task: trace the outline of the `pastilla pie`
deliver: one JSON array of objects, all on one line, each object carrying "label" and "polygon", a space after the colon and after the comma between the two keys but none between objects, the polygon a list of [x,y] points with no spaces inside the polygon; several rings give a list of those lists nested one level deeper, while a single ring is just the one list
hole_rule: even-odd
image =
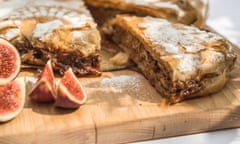
[{"label": "pastilla pie", "polygon": [[203,24],[205,20],[205,16],[207,7],[205,7],[203,2],[200,0],[85,0],[86,3],[91,12],[98,23],[98,24],[103,25],[105,22],[114,17],[118,14],[128,14],[140,16],[149,16],[167,19],[172,22],[177,22],[189,25],[192,24],[199,26],[203,25]]},{"label": "pastilla pie", "polygon": [[1,2],[0,9],[1,9],[0,20],[0,37],[8,40],[15,45],[21,54],[22,62],[26,64],[43,65],[50,59],[52,60],[54,70],[58,71],[62,73],[70,67],[72,67],[74,73],[78,75],[100,75],[100,35],[96,27],[97,26],[89,12],[86,8],[83,1],[79,0],[70,0],[66,1],[54,0],[23,0],[19,1],[15,0]]},{"label": "pastilla pie", "polygon": [[122,15],[120,15],[112,21],[113,39],[125,52],[129,54],[130,58],[137,64],[139,68],[152,85],[154,86],[161,95],[167,97],[170,103],[176,103],[189,98],[210,94],[218,91],[224,86],[228,79],[229,73],[232,69],[237,56],[232,54],[231,45],[220,36],[209,32],[199,30],[195,27],[187,26],[180,24],[173,24],[163,19],[148,17],[141,17]]}]

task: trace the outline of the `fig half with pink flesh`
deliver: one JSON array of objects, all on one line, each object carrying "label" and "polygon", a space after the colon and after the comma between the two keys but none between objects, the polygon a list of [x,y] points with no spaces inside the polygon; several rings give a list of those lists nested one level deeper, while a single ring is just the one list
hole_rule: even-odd
[{"label": "fig half with pink flesh", "polygon": [[20,72],[21,62],[21,61],[19,53],[15,47],[6,40],[0,38],[0,85],[4,85],[8,83],[14,79],[18,74]]},{"label": "fig half with pink flesh", "polygon": [[29,95],[32,100],[39,102],[51,102],[55,100],[56,95],[55,84],[55,80],[53,71],[51,61],[49,60],[45,66],[36,84],[31,91]]},{"label": "fig half with pink flesh", "polygon": [[60,81],[59,82],[57,88],[57,96],[55,104],[55,106],[65,108],[77,108],[81,105],[85,103],[87,99],[87,95],[86,95],[85,91],[80,82],[77,78],[72,71],[72,69],[71,68],[66,71],[65,71],[64,75]]},{"label": "fig half with pink flesh", "polygon": [[17,78],[9,83],[3,86],[0,86],[0,122],[3,122],[8,121],[14,118],[20,113],[24,106],[25,101],[25,97],[26,91],[24,78],[22,76],[21,78]]}]

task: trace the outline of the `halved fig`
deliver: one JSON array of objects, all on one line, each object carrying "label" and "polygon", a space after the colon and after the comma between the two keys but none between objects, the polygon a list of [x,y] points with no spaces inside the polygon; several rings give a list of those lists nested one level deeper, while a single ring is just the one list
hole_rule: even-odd
[{"label": "halved fig", "polygon": [[80,82],[74,74],[71,68],[70,68],[66,71],[65,71],[64,75],[60,81],[59,82],[57,88],[57,96],[55,104],[56,107],[69,108],[77,108],[81,105],[84,104],[87,99],[87,96]]},{"label": "halved fig", "polygon": [[26,91],[24,78],[22,76],[21,78],[17,78],[9,83],[3,86],[0,86],[0,122],[4,122],[10,120],[14,118],[20,113],[23,108],[25,101],[25,97]]},{"label": "halved fig", "polygon": [[56,95],[55,84],[55,80],[53,71],[51,63],[51,60],[49,60],[45,66],[36,84],[31,91],[29,95],[32,100],[39,102],[51,102],[55,100]]},{"label": "halved fig", "polygon": [[19,53],[15,47],[10,43],[8,41],[1,38],[0,39],[0,85],[4,85],[8,83],[14,79],[17,76],[20,71],[21,63],[21,61]]}]

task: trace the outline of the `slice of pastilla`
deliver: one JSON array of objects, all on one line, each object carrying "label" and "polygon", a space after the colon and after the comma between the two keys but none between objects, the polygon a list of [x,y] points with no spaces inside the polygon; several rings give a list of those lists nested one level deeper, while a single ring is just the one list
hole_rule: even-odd
[{"label": "slice of pastilla", "polygon": [[69,0],[65,1],[55,0],[40,0],[42,1],[34,0],[10,0],[6,1],[0,1],[0,7],[1,11],[0,20],[0,37],[1,37],[9,41],[17,48],[21,55],[21,59],[24,64],[39,65],[44,66],[49,59],[51,59],[53,64],[53,69],[63,74],[67,69],[71,67],[74,73],[79,76],[90,75],[100,75],[100,36],[97,26],[88,10],[86,8],[82,0]]},{"label": "slice of pastilla", "polygon": [[210,32],[202,31],[194,27],[187,26],[180,24],[173,24],[163,19],[148,17],[139,17],[123,15],[119,15],[112,23],[113,31],[113,39],[123,50],[129,54],[131,59],[136,63],[142,72],[152,85],[159,91],[161,95],[167,97],[171,103],[176,103],[189,98],[200,96],[204,96],[221,90],[229,78],[229,73],[233,68],[236,58],[231,49],[233,47],[225,40],[220,36]]}]

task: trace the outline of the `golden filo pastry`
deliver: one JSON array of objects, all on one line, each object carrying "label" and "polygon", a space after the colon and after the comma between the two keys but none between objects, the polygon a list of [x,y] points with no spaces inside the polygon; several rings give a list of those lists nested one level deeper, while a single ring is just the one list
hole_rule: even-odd
[{"label": "golden filo pastry", "polygon": [[85,0],[86,4],[95,18],[99,25],[103,25],[105,22],[114,17],[118,14],[130,14],[140,16],[149,16],[167,19],[168,20],[172,22],[177,22],[189,25],[193,24],[199,27],[203,25],[205,21],[205,19],[207,12],[207,6],[200,0]]},{"label": "golden filo pastry", "polygon": [[20,1],[16,0],[10,0],[1,2],[0,9],[6,13],[1,13],[0,22],[0,37],[6,39],[15,45],[21,54],[22,62],[24,63],[36,65],[44,65],[48,59],[52,59],[54,70],[58,71],[62,73],[71,66],[76,75],[100,75],[100,35],[96,25],[90,13],[86,8],[83,1],[79,0],[70,0],[66,1],[54,0],[49,1],[45,0],[38,1],[32,0],[24,0]]},{"label": "golden filo pastry", "polygon": [[[111,54],[112,51],[117,51],[121,53],[119,50],[118,45],[113,43],[111,39],[111,31],[108,26],[108,22],[112,19],[119,14],[128,14],[140,16],[150,16],[163,18],[169,20],[173,22],[178,22],[189,25],[194,25],[198,27],[203,27],[207,16],[207,12],[208,8],[207,3],[205,3],[201,0],[85,0],[86,4],[93,16],[95,20],[98,24],[102,39],[101,44],[102,50],[107,52]],[[115,70],[120,68],[126,68],[132,65],[131,62],[123,65],[118,65],[112,64],[109,60],[105,61],[104,55],[102,59],[106,62],[103,62],[102,67],[103,70]]]},{"label": "golden filo pastry", "polygon": [[158,18],[148,17],[140,17],[123,15],[119,15],[112,21],[113,39],[125,52],[129,54],[130,58],[137,64],[139,68],[152,85],[154,86],[161,95],[167,97],[170,103],[176,103],[189,98],[200,96],[204,96],[221,90],[229,78],[229,73],[232,69],[236,60],[236,56],[232,52],[232,47],[225,39],[220,36],[210,32],[202,31],[195,27],[187,26],[180,24],[173,24],[166,20]]}]

